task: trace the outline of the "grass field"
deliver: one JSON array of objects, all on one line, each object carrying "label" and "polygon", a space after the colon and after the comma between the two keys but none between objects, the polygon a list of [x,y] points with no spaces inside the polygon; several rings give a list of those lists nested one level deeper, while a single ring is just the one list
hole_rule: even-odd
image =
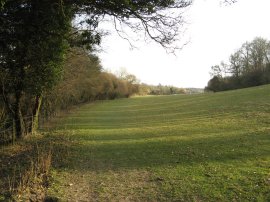
[{"label": "grass field", "polygon": [[258,87],[212,94],[137,97],[133,98],[99,102],[82,106],[60,122],[53,132],[48,132],[55,146],[53,160],[52,181],[48,193],[65,201],[193,201],[270,201],[270,85]]},{"label": "grass field", "polygon": [[[52,147],[52,162],[51,175],[47,195],[53,199],[57,198],[61,201],[270,201],[270,85],[258,87],[212,94],[158,96],[140,97],[110,101],[102,101],[81,106],[67,116],[62,117],[53,124],[51,129],[43,131],[44,136],[37,136],[29,138],[12,146],[0,147],[0,201],[6,201],[12,197],[8,194],[19,185],[20,194],[24,193],[33,184],[30,180],[35,180],[34,187],[27,193],[36,200],[43,198],[44,190],[40,177],[44,178],[44,169],[47,173],[51,160],[51,156],[45,152]],[[38,169],[33,166],[34,162],[39,162]],[[18,180],[25,173],[24,180]],[[25,196],[19,196],[22,202]]]}]

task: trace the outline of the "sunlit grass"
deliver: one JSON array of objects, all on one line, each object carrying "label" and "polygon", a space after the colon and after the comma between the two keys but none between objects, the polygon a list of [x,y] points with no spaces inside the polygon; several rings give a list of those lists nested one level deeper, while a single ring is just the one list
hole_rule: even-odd
[{"label": "sunlit grass", "polygon": [[53,179],[49,192],[52,195],[56,195],[64,200],[74,200],[78,198],[82,200],[113,201],[243,201],[270,201],[270,85],[259,87],[213,94],[185,95],[140,97],[110,101],[105,101],[83,106],[61,121],[49,137],[53,139],[55,145]]}]

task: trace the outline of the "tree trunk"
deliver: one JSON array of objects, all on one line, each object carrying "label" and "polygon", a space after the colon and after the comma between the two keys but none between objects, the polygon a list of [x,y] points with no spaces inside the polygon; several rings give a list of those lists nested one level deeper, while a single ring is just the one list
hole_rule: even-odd
[{"label": "tree trunk", "polygon": [[42,101],[42,96],[36,96],[35,101],[35,103],[33,111],[33,118],[32,123],[31,132],[35,132],[37,130],[38,126],[39,119],[37,118],[39,118],[39,114]]},{"label": "tree trunk", "polygon": [[21,91],[17,91],[15,95],[14,113],[15,128],[16,132],[16,138],[19,139],[23,138],[24,133],[24,129],[23,118],[21,112],[21,101],[22,93]]}]

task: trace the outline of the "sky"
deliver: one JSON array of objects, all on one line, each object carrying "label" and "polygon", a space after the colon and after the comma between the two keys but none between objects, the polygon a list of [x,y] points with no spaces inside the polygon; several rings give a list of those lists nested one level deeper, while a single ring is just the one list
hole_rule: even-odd
[{"label": "sky", "polygon": [[236,3],[228,6],[220,3],[223,0],[194,0],[193,4],[184,14],[187,23],[184,29],[186,31],[180,36],[181,40],[177,41],[176,45],[181,46],[188,41],[188,43],[181,50],[177,50],[174,54],[169,54],[159,45],[153,42],[147,43],[142,40],[134,43],[137,48],[133,50],[127,41],[119,37],[114,31],[112,26],[105,25],[110,34],[104,38],[101,47],[102,51],[98,54],[101,60],[103,68],[114,73],[123,67],[130,73],[135,75],[141,82],[154,85],[162,84],[163,85],[171,85],[186,88],[191,87],[200,88],[204,88],[210,78],[209,72],[212,66],[218,64],[222,61],[227,61],[230,55],[239,48],[245,41],[251,41],[256,37],[262,37],[270,40],[270,28],[269,24],[270,14],[269,10],[270,6],[270,0],[240,0]]}]

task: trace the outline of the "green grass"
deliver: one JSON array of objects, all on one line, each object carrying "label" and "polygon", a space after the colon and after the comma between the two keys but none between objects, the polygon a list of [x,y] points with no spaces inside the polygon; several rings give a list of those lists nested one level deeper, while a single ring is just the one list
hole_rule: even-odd
[{"label": "green grass", "polygon": [[158,96],[140,97],[110,101],[106,101],[85,105],[76,110],[69,116],[63,119],[49,136],[55,145],[54,158],[54,168],[52,172],[52,181],[48,193],[63,200],[102,201],[270,201],[270,85],[258,87],[212,94]]}]

